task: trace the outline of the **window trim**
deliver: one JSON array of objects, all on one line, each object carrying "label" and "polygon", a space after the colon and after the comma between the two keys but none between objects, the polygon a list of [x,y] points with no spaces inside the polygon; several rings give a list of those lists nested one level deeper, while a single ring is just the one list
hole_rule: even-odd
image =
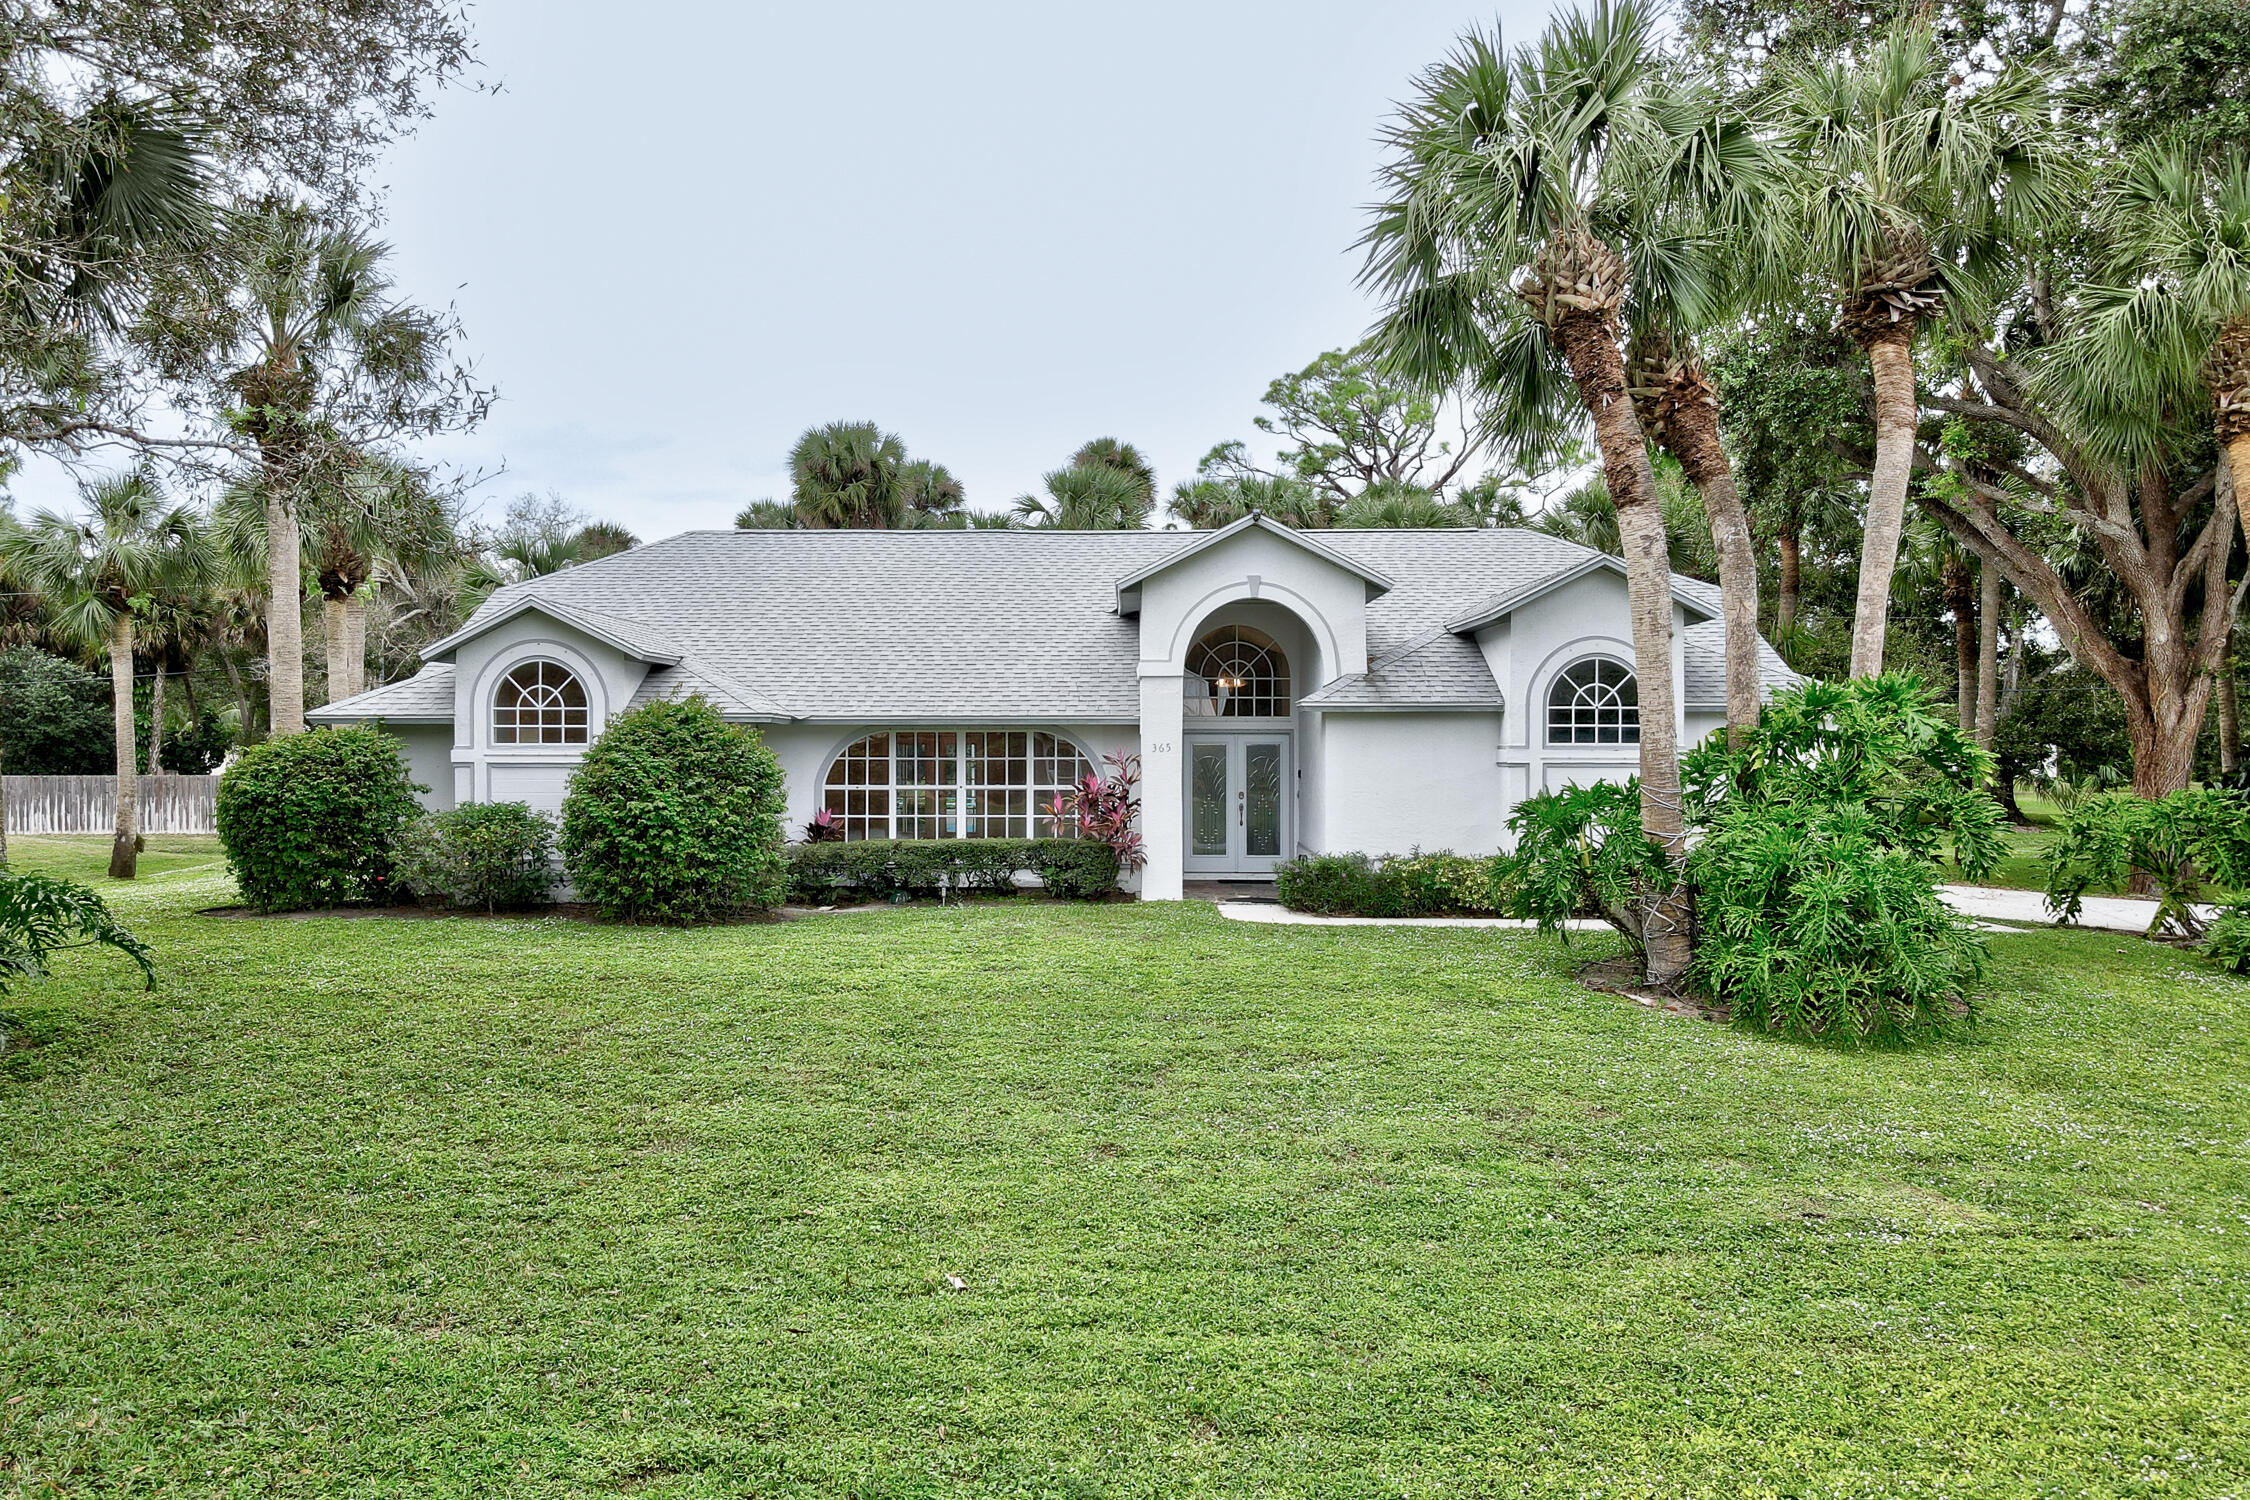
[{"label": "window trim", "polygon": [[[1543,745],[1548,750],[1638,751],[1641,728],[1637,673],[1632,664],[1609,651],[1595,650],[1573,656],[1551,674],[1542,695]],[[1581,687],[1571,683],[1571,674],[1586,666],[1613,666],[1623,672],[1625,681],[1609,689],[1606,700],[1592,702],[1594,740],[1576,739],[1574,724],[1562,732],[1573,737],[1559,738],[1555,717],[1559,707],[1575,716],[1580,710]],[[1619,713],[1618,738],[1602,740],[1600,714],[1612,708]],[[1624,688],[1631,687],[1634,700],[1629,704],[1617,702]],[[1559,706],[1556,697],[1568,687],[1572,702]],[[1625,713],[1631,713],[1630,725],[1625,722]]]},{"label": "window trim", "polygon": [[[818,807],[835,818],[849,841],[892,838],[1048,837],[1060,831],[1041,828],[1046,803],[1096,769],[1097,761],[1073,735],[1056,729],[986,724],[913,724],[864,729],[829,753],[817,784]],[[1021,759],[1024,780],[971,780],[971,767],[990,765],[995,758],[983,748],[973,755],[969,739],[997,735],[1024,736],[1022,756],[1009,752],[996,757],[1003,765]],[[902,740],[909,742],[905,762],[949,769],[947,779],[901,779]],[[996,812],[984,800],[991,793],[1024,793],[1022,813],[1004,802]],[[984,827],[988,821],[1021,818],[1026,832],[991,832]],[[871,768],[861,780],[837,780],[839,769],[856,764]],[[881,757],[854,754],[879,736],[886,741]],[[917,794],[920,804],[911,810],[901,804],[907,794]],[[1054,754],[1038,754],[1041,736],[1052,743]],[[879,794],[884,809],[878,813],[870,809]],[[1041,776],[1042,761],[1053,767],[1051,775]],[[924,824],[901,831],[902,823]],[[871,773],[880,765],[881,781]]]}]

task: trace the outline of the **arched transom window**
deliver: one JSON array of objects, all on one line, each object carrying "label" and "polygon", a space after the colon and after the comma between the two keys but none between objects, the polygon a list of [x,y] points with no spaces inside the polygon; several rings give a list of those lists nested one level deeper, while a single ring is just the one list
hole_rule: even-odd
[{"label": "arched transom window", "polygon": [[871,734],[846,747],[828,768],[823,805],[850,840],[878,838],[1051,837],[1058,833],[1047,807],[1057,794],[1071,789],[1093,770],[1088,760],[1070,740],[1045,732],[1017,730],[908,730]]},{"label": "arched transom window", "polygon": [[1188,654],[1185,713],[1190,717],[1286,717],[1291,711],[1291,690],[1288,660],[1274,638],[1248,626],[1230,625],[1217,628],[1198,639]]},{"label": "arched transom window", "polygon": [[493,743],[498,744],[582,745],[588,741],[588,698],[583,683],[566,667],[548,659],[524,662],[507,673],[496,690],[493,706]]},{"label": "arched transom window", "polygon": [[1548,744],[1553,745],[1605,745],[1638,744],[1640,735],[1637,681],[1630,667],[1609,657],[1592,657],[1577,662],[1555,678],[1548,696]]}]

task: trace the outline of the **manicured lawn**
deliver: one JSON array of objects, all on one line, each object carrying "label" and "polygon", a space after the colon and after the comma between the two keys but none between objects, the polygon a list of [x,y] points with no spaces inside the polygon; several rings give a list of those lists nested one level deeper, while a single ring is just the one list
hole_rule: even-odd
[{"label": "manicured lawn", "polygon": [[1583,991],[1568,974],[1592,953],[1513,933],[1243,927],[1202,906],[881,911],[684,933],[531,921],[241,920],[194,915],[232,894],[223,877],[184,869],[116,898],[162,955],[162,989],[142,994],[119,962],[73,954],[57,981],[2,1002],[14,1048],[0,1060],[0,1482],[34,1494],[983,1496],[2016,1495],[2245,1494],[2250,1417],[2250,989],[2158,946],[2074,931],[2000,937],[1984,1024],[1957,1044],[1872,1055],[1772,1042]]}]

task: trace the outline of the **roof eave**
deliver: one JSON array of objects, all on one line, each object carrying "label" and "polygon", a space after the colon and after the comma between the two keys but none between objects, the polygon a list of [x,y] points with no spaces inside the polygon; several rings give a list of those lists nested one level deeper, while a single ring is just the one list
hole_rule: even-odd
[{"label": "roof eave", "polygon": [[[1554,591],[1598,571],[1611,571],[1623,576],[1626,571],[1623,560],[1607,554],[1597,554],[1559,573],[1480,605],[1475,609],[1448,622],[1445,628],[1453,634],[1466,635],[1485,628]],[[1717,614],[1698,600],[1682,591],[1675,582],[1670,591],[1673,602],[1688,611],[1694,623],[1718,618]]]},{"label": "roof eave", "polygon": [[684,659],[683,653],[650,648],[605,628],[598,619],[561,602],[526,594],[482,621],[474,621],[422,650],[423,661],[450,661],[457,647],[533,609],[568,627],[594,638],[632,659],[659,666],[678,666]]}]

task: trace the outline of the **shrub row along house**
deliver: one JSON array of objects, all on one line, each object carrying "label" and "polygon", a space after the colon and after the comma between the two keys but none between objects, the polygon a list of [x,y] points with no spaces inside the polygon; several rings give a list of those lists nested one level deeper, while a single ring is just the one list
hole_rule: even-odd
[{"label": "shrub row along house", "polygon": [[[1499,849],[1512,808],[1533,790],[1634,774],[1640,714],[1621,562],[1535,531],[1492,529],[1297,532],[1256,513],[1220,530],[1193,533],[1033,531],[694,531],[496,592],[462,629],[429,648],[422,673],[312,712],[318,722],[372,722],[398,735],[437,805],[515,799],[554,810],[588,742],[613,715],[653,699],[702,693],[730,719],[757,725],[785,768],[793,826],[826,808],[850,838],[1034,837],[1052,833],[1044,805],[1111,753],[1142,757],[1143,898],[1178,898],[1186,879],[1264,878],[1283,857],[1326,850]],[[1673,674],[1683,734],[1695,739],[1724,723],[1724,643],[1715,588],[1675,577]],[[1761,672],[1769,687],[1794,678],[1761,642]]]}]

